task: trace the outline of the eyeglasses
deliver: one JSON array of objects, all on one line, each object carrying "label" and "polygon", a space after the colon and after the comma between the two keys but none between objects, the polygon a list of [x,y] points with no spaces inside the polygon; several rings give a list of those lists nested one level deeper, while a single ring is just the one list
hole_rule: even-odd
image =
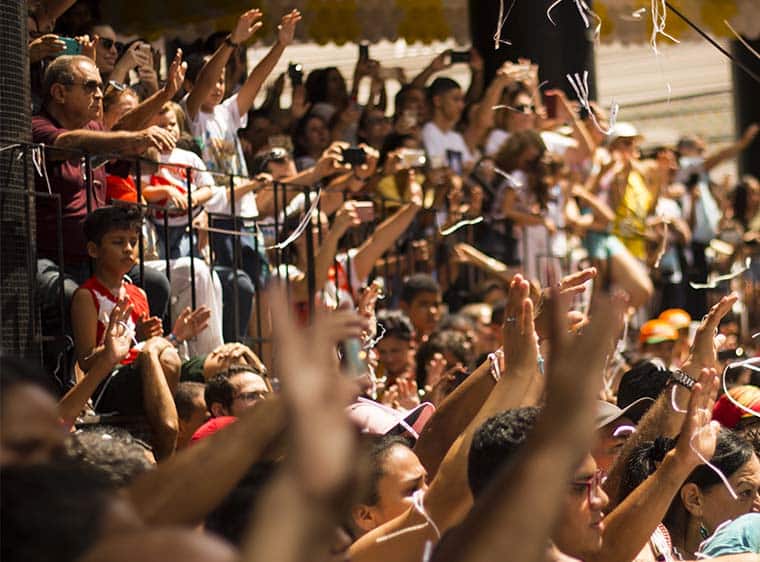
[{"label": "eyeglasses", "polygon": [[99,38],[99,44],[101,44],[105,49],[109,50],[113,48],[117,45],[116,41],[114,39],[106,38]]},{"label": "eyeglasses", "polygon": [[99,81],[95,80],[89,80],[84,82],[71,82],[65,85],[70,86],[79,86],[83,88],[87,93],[93,93],[99,90],[103,91],[103,83]]},{"label": "eyeglasses", "polygon": [[255,391],[251,392],[240,393],[234,396],[234,399],[242,401],[248,403],[254,402],[260,400],[265,400],[268,396],[269,393],[265,391]]},{"label": "eyeglasses", "polygon": [[601,499],[603,493],[602,488],[607,479],[607,473],[599,468],[591,477],[585,480],[575,481],[572,482],[572,486],[573,490],[579,493],[586,492],[589,503],[593,501]]},{"label": "eyeglasses", "polygon": [[535,105],[531,104],[522,104],[514,106],[514,109],[518,112],[526,114],[535,113],[536,107]]}]

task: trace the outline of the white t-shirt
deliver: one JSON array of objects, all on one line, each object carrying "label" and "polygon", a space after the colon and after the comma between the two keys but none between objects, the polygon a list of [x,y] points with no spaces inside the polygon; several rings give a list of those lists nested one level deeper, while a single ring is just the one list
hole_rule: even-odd
[{"label": "white t-shirt", "polygon": [[[195,118],[189,121],[192,134],[200,144],[205,164],[209,171],[236,175],[247,178],[249,174],[237,131],[247,125],[247,114],[240,115],[237,102],[237,93],[215,106],[212,113],[199,110]],[[249,192],[236,202],[236,215],[249,218],[259,216],[254,194]],[[227,186],[227,194],[223,197],[215,198],[207,207],[210,211],[229,214],[228,194],[229,188],[228,181],[223,177],[217,175],[215,183]],[[187,95],[182,101],[182,105],[189,118],[186,107]],[[244,183],[244,179],[236,179],[236,184]]]},{"label": "white t-shirt", "polygon": [[459,132],[452,130],[445,132],[441,131],[436,124],[431,121],[422,126],[422,140],[429,159],[434,159],[441,158],[448,164],[448,156],[447,152],[460,153],[462,164],[466,164],[474,161],[474,157],[464,140],[463,136]]}]

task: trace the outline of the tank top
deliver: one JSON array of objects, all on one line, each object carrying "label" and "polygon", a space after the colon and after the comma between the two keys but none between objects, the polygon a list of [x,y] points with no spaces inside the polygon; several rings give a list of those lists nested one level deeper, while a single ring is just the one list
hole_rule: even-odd
[{"label": "tank top", "polygon": [[[118,300],[109,289],[104,286],[95,276],[88,278],[80,287],[87,290],[93,299],[97,314],[97,325],[96,340],[100,346],[103,342],[105,331],[108,326],[111,313],[116,305]],[[149,316],[149,306],[146,298],[141,290],[135,285],[124,280],[121,287],[123,294],[133,307],[127,324],[131,330],[135,330],[136,325],[141,315]],[[130,364],[136,359],[140,351],[139,347],[133,346],[120,364]]]},{"label": "tank top", "polygon": [[615,219],[613,227],[613,232],[623,243],[633,256],[641,260],[646,259],[647,254],[646,241],[644,237],[646,226],[646,220],[654,204],[654,197],[647,186],[644,177],[638,172],[633,170],[628,174],[627,183],[621,202],[615,210]]}]

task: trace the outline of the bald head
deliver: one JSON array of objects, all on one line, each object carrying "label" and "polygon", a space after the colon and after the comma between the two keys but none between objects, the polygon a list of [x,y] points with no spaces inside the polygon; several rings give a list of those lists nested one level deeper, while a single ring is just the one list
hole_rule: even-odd
[{"label": "bald head", "polygon": [[111,536],[100,542],[78,561],[81,562],[133,562],[137,560],[144,562],[164,562],[168,559],[181,560],[185,562],[235,562],[238,558],[236,551],[227,543],[209,535],[178,528],[164,528]]}]

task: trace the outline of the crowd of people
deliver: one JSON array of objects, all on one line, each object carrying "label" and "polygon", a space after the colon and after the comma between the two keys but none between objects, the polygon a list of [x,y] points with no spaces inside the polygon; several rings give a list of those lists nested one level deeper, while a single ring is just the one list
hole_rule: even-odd
[{"label": "crowd of people", "polygon": [[[442,52],[410,82],[361,50],[350,85],[335,67],[305,69],[291,63],[287,75],[271,76],[295,36],[302,14],[242,13],[233,29],[196,43],[197,52],[159,52],[140,39],[123,45],[106,18],[84,2],[41,0],[29,5],[33,145],[39,164],[35,175],[37,286],[46,342],[43,366],[0,355],[0,550],[5,561],[113,562],[130,559],[236,560],[475,561],[488,560],[616,562],[715,559],[754,562],[760,557],[760,339],[760,183],[753,177],[715,182],[709,172],[753,144],[760,127],[753,124],[731,145],[714,150],[690,130],[673,146],[648,147],[638,129],[539,81],[539,67],[527,59],[505,63],[488,84],[479,52]],[[256,64],[247,64],[245,45],[260,32],[264,17],[276,21],[272,47]],[[468,64],[472,75],[467,90],[445,74],[452,64]],[[286,79],[293,90],[290,108],[280,104]],[[402,81],[392,104],[386,91],[389,80]]]}]

